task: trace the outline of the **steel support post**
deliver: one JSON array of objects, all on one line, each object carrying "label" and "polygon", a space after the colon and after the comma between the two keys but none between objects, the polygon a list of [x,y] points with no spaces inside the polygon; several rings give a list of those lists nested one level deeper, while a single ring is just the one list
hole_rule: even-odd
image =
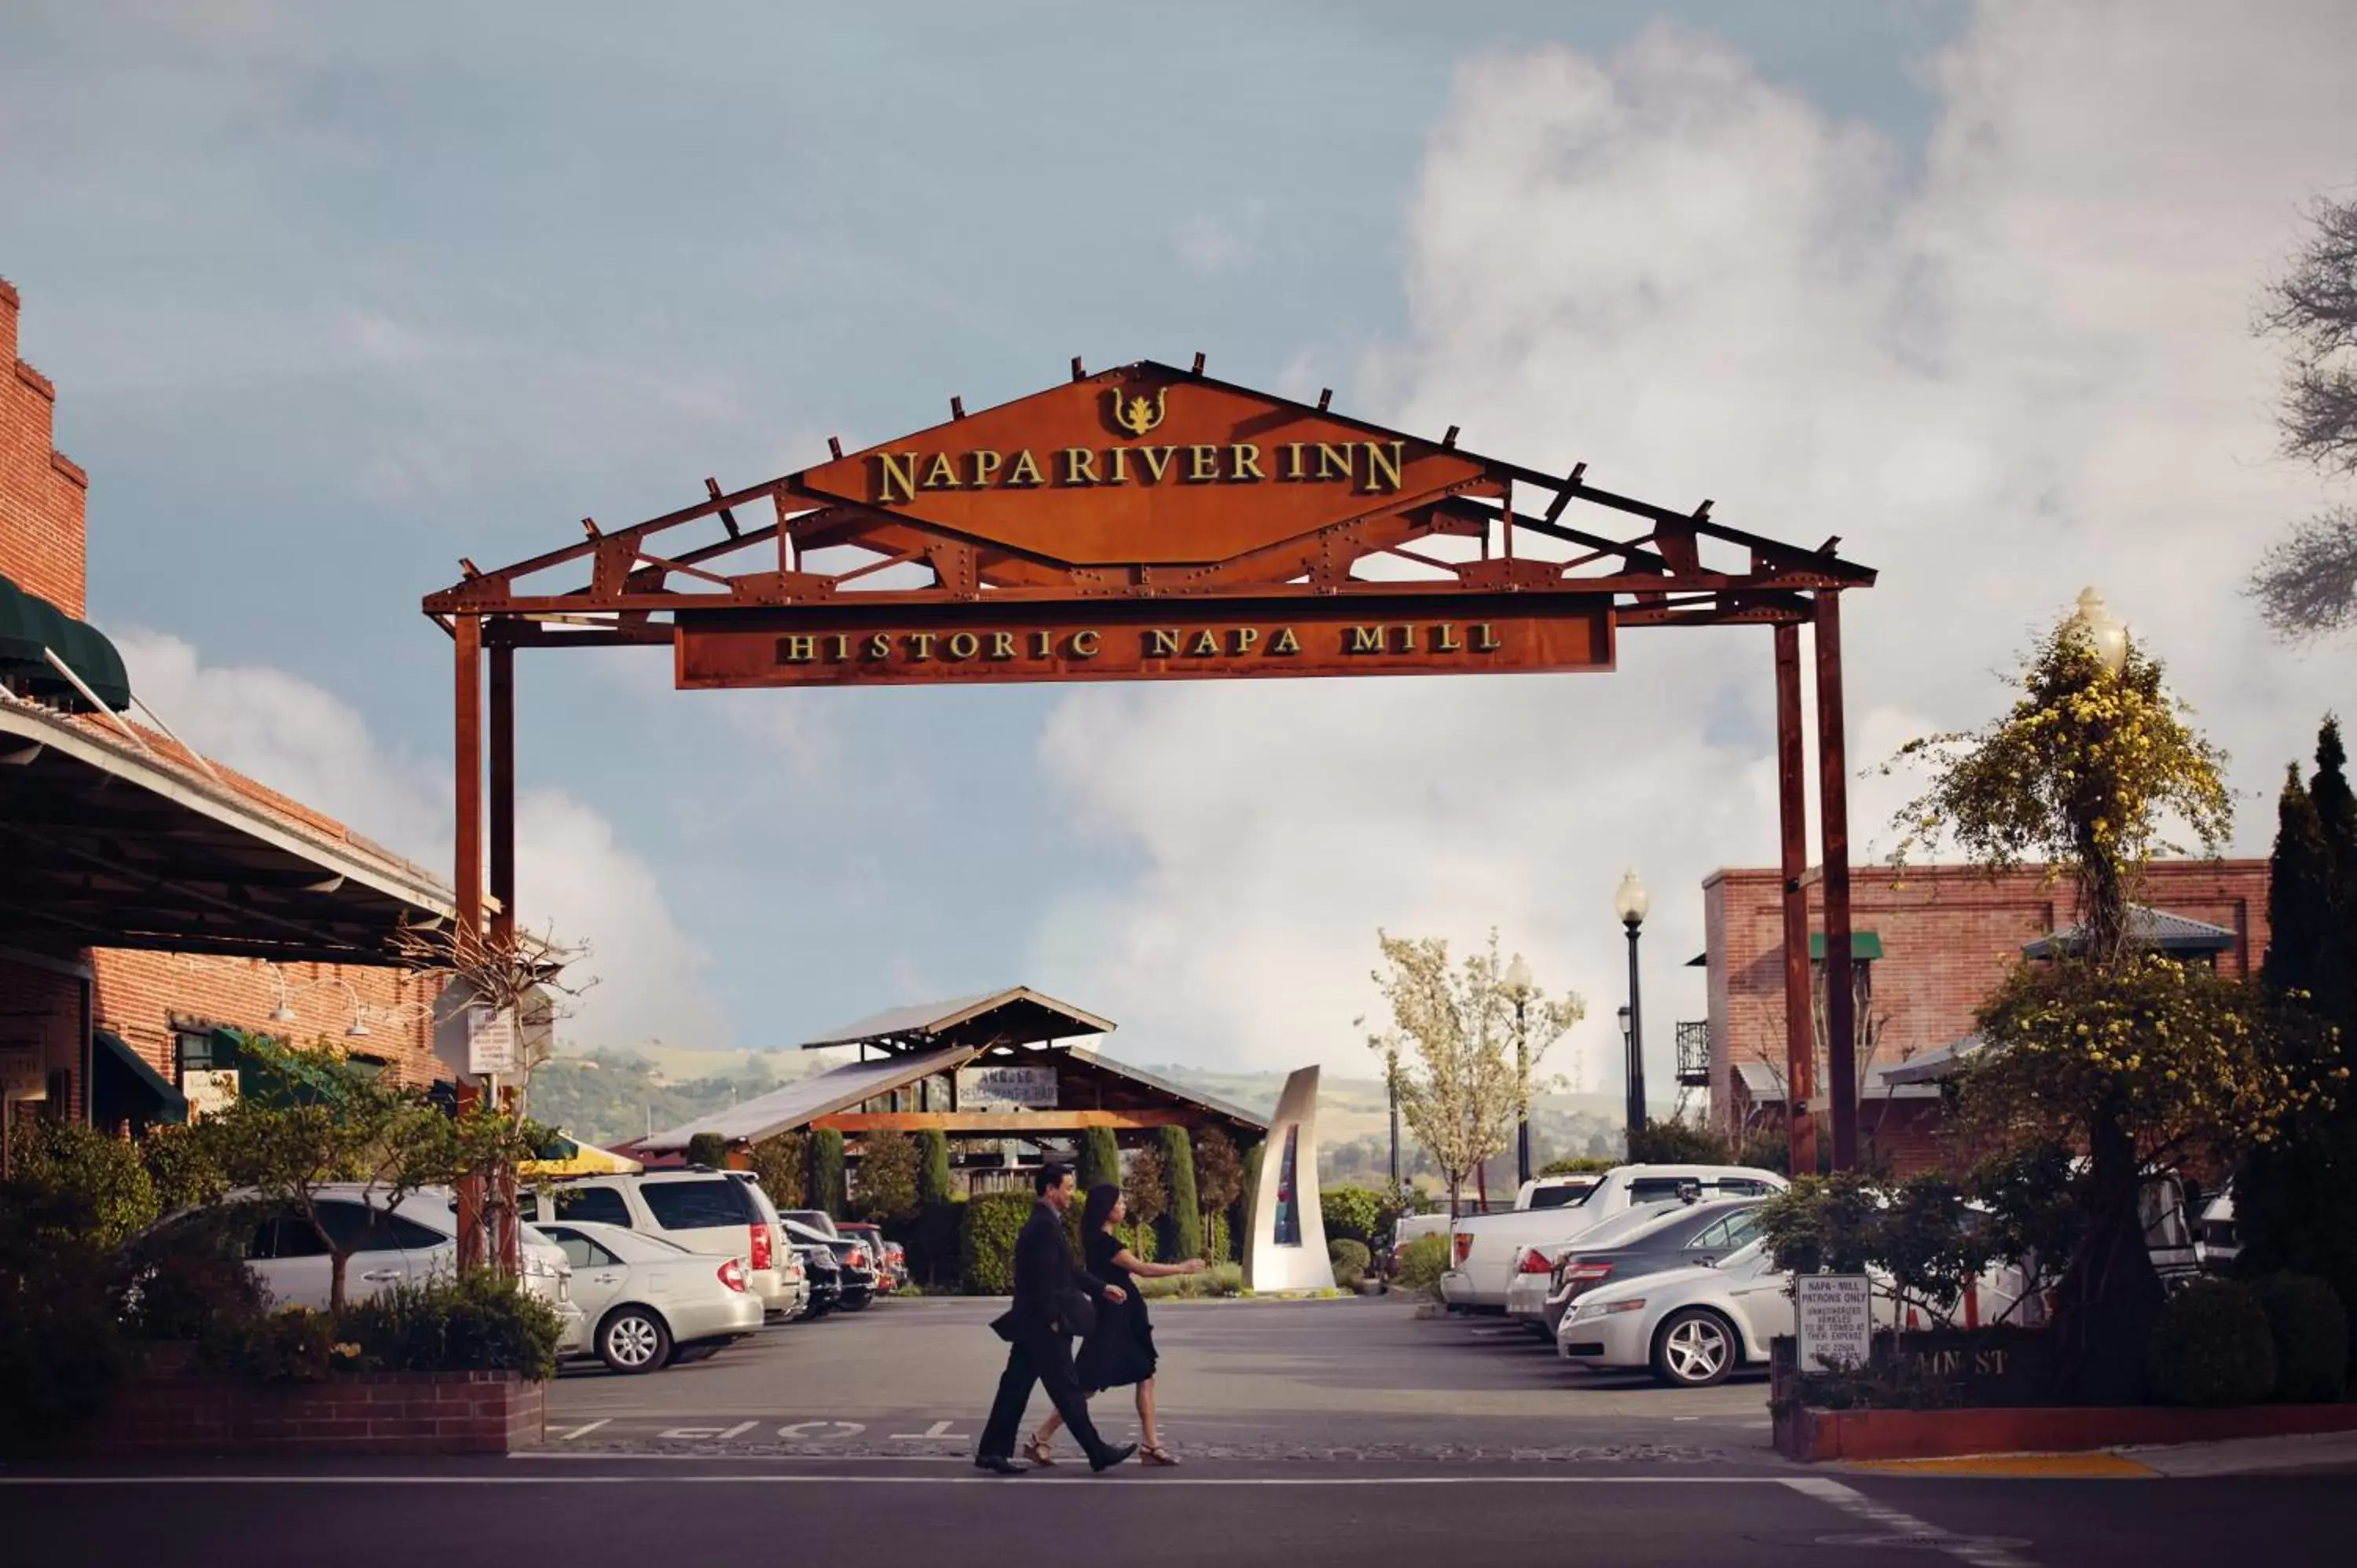
[{"label": "steel support post", "polygon": [[1847,1171],[1857,1165],[1857,1070],[1856,1058],[1857,1026],[1846,792],[1846,770],[1839,599],[1838,591],[1821,588],[1814,596],[1817,701],[1820,763],[1823,898],[1824,915],[1828,1093],[1831,1108],[1834,1168]]},{"label": "steel support post", "polygon": [[[488,849],[490,893],[496,907],[490,917],[493,950],[503,956],[512,954],[517,926],[515,873],[514,648],[496,642],[489,650],[489,746]],[[501,1270],[512,1275],[521,1273],[520,1195],[514,1165],[502,1161],[495,1176],[497,1253]],[[517,1090],[512,1084],[500,1087],[500,1110],[511,1114]]]},{"label": "steel support post", "polygon": [[1528,1109],[1528,1067],[1525,1022],[1526,1000],[1519,998],[1516,1003],[1516,1038],[1518,1111],[1517,1139],[1518,1183],[1528,1184],[1533,1178]]},{"label": "steel support post", "polygon": [[[455,723],[455,913],[452,954],[460,963],[472,962],[479,954],[482,923],[484,807],[481,617],[460,615],[453,622],[456,654]],[[479,1268],[484,1262],[485,1184],[478,1176],[461,1177],[457,1193],[460,1269]],[[457,1076],[457,1103],[462,1115],[479,1104],[479,1090],[463,1070]]]},{"label": "steel support post", "polygon": [[1804,752],[1799,625],[1782,622],[1774,629],[1785,1026],[1785,1070],[1790,1163],[1792,1175],[1813,1174],[1817,1167],[1817,1133],[1809,1103],[1814,1093],[1815,1041],[1808,940],[1809,926],[1805,884],[1807,850]]}]

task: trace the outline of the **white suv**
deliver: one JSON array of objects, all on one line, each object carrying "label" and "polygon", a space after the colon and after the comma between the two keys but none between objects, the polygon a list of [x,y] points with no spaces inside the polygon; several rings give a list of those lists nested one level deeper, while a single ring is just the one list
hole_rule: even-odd
[{"label": "white suv", "polygon": [[[347,1298],[356,1301],[400,1285],[455,1275],[457,1264],[456,1199],[448,1188],[428,1187],[413,1192],[371,1225],[369,1208],[384,1209],[383,1191],[355,1183],[322,1185],[313,1195],[321,1223],[337,1240],[359,1240],[347,1265]],[[222,1203],[249,1208],[238,1233],[244,1262],[275,1305],[326,1310],[331,1296],[332,1257],[317,1227],[293,1204],[264,1200],[249,1188],[228,1193]],[[564,1325],[558,1351],[565,1356],[587,1349],[587,1324],[571,1300],[572,1266],[562,1249],[527,1223],[520,1234],[523,1286],[556,1309]],[[163,1221],[161,1229],[193,1222],[209,1209],[188,1210]]]},{"label": "white suv", "polygon": [[762,1302],[766,1316],[783,1318],[799,1314],[808,1303],[808,1286],[800,1259],[786,1246],[777,1210],[755,1179],[746,1173],[690,1167],[623,1175],[600,1175],[562,1179],[533,1193],[524,1199],[527,1218],[545,1221],[569,1220],[609,1224],[654,1235],[698,1254],[736,1257],[745,1266],[748,1289]]}]

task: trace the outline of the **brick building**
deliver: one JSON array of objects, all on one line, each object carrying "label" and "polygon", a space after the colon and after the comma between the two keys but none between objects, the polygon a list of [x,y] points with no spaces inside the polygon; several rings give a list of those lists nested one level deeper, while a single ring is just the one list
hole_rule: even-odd
[{"label": "brick building", "polygon": [[432,986],[393,962],[399,930],[452,918],[447,886],[328,818],[183,747],[132,693],[110,642],[86,622],[85,514],[90,477],[53,446],[54,384],[17,357],[19,295],[0,281],[0,1054],[13,1095],[39,1094],[38,1113],[134,1124],[183,1115],[186,1090],[217,1094],[234,1085],[236,1030],[306,1044],[326,1039],[414,1083],[447,1075],[432,1057]]},{"label": "brick building", "polygon": [[[1884,1073],[1907,1060],[1946,1049],[1971,1034],[1975,1013],[2027,949],[2072,926],[2077,918],[2072,887],[2032,865],[1994,878],[1971,867],[1936,865],[1895,874],[1887,867],[1862,867],[1853,875],[1853,928],[1863,1027],[1870,1029],[1871,1050],[1861,1051],[1860,1144],[1903,1170],[1928,1165],[1936,1156],[1941,1121],[1937,1084],[1885,1081]],[[1781,874],[1771,868],[1718,870],[1704,882],[1707,978],[1707,1080],[1714,1123],[1735,1133],[1781,1113],[1786,1089]],[[2166,929],[2168,946],[2210,957],[2222,972],[2240,977],[2255,972],[2266,951],[2268,867],[2265,860],[2164,861],[2152,865],[2139,895],[2145,926]],[[1813,872],[1807,886],[1813,975],[1823,983],[1821,885]]]}]

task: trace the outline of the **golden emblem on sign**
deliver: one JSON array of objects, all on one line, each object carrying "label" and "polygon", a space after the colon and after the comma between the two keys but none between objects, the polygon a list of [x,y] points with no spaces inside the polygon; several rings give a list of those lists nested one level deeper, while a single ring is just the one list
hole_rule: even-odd
[{"label": "golden emblem on sign", "polygon": [[1134,436],[1143,437],[1159,426],[1165,416],[1167,388],[1157,388],[1151,403],[1143,393],[1133,393],[1126,396],[1117,388],[1111,391],[1113,422],[1119,429]]}]

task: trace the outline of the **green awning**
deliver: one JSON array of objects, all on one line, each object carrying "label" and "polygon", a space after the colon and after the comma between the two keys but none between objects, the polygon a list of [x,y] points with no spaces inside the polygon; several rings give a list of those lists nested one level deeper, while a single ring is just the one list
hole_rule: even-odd
[{"label": "green awning", "polygon": [[[1854,961],[1878,961],[1885,956],[1878,933],[1869,930],[1852,930],[1852,956]],[[1825,934],[1821,931],[1811,933],[1809,952],[1812,961],[1823,961],[1826,953]]]},{"label": "green awning", "polygon": [[20,678],[37,696],[60,700],[80,711],[90,705],[48,659],[51,651],[103,703],[117,712],[130,704],[131,690],[122,658],[109,638],[87,623],[68,616],[46,600],[23,589],[5,576],[0,576],[0,676]]},{"label": "green awning", "polygon": [[180,1091],[116,1035],[101,1030],[95,1034],[91,1086],[91,1121],[102,1128],[124,1122],[145,1125],[187,1122],[188,1104]]}]

